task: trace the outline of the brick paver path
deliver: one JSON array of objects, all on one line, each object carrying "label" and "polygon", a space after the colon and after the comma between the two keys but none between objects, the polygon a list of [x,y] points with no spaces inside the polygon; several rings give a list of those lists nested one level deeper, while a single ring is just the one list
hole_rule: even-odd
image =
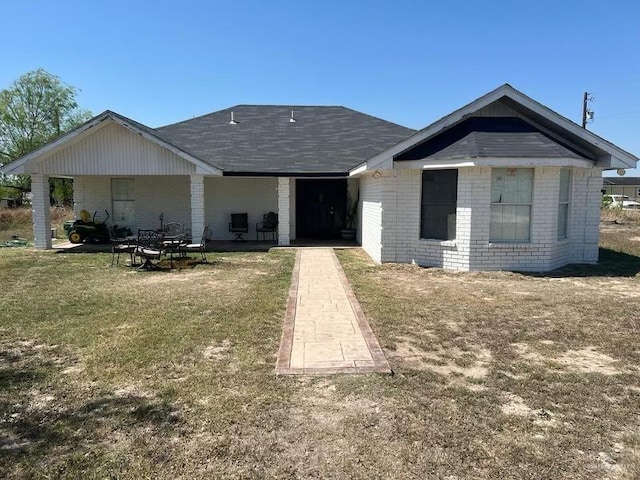
[{"label": "brick paver path", "polygon": [[390,368],[351,288],[333,250],[329,248],[306,248],[297,250],[296,261],[285,320],[277,367],[277,374],[320,374],[343,373],[390,372]]}]

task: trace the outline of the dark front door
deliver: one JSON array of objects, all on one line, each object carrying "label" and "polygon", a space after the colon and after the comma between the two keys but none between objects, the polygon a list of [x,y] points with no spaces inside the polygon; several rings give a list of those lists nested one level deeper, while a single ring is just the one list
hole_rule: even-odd
[{"label": "dark front door", "polygon": [[317,180],[298,179],[296,183],[296,234],[298,239],[332,239],[340,237],[340,229],[344,229],[347,197],[347,179]]}]

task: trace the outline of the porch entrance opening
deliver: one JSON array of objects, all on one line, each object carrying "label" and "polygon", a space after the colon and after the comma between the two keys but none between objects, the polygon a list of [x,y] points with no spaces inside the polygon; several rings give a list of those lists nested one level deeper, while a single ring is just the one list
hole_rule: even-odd
[{"label": "porch entrance opening", "polygon": [[324,240],[340,238],[340,230],[345,227],[347,195],[347,179],[297,179],[296,184],[296,239]]}]

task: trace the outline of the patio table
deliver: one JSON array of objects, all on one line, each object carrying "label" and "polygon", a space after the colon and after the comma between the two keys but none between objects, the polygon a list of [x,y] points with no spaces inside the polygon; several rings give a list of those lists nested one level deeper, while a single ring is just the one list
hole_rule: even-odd
[{"label": "patio table", "polygon": [[177,235],[169,236],[165,235],[163,239],[162,243],[165,248],[165,255],[169,254],[171,268],[173,268],[173,262],[174,254],[178,254],[179,256],[183,256],[183,253],[180,249],[180,247],[186,245],[187,243],[184,235]]}]

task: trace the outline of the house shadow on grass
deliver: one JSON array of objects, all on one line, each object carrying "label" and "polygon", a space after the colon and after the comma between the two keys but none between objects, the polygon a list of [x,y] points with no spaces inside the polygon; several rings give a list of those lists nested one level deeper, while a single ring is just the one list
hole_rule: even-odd
[{"label": "house shadow on grass", "polygon": [[599,248],[599,263],[594,265],[578,264],[571,264],[552,271],[543,273],[531,272],[522,272],[523,275],[539,277],[564,278],[565,277],[636,277],[640,272],[640,257],[633,255],[604,248]]}]

